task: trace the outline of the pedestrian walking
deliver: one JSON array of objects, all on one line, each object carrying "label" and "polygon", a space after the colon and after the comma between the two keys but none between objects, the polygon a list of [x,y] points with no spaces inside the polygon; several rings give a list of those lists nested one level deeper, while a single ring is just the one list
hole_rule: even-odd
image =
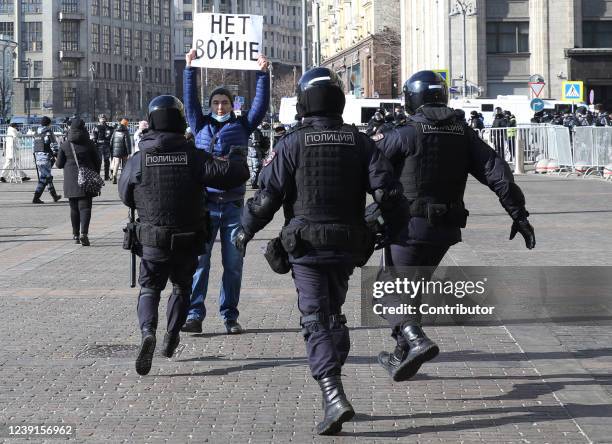
[{"label": "pedestrian walking", "polygon": [[112,183],[116,185],[118,174],[119,166],[124,164],[127,159],[132,152],[132,145],[128,127],[128,120],[124,118],[119,123],[113,133],[111,141],[112,157],[111,173]]}]

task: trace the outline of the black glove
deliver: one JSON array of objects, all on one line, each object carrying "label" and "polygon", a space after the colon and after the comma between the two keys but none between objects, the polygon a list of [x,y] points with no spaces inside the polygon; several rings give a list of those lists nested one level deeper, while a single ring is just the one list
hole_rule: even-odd
[{"label": "black glove", "polygon": [[244,257],[246,253],[246,247],[248,243],[254,236],[246,232],[241,225],[237,230],[233,243],[234,245],[242,255]]},{"label": "black glove", "polygon": [[536,244],[535,234],[533,228],[527,219],[519,219],[514,221],[512,225],[509,239],[512,241],[518,232],[524,237],[526,246],[529,249],[533,249]]},{"label": "black glove", "polygon": [[389,238],[386,225],[379,204],[375,202],[367,206],[365,212],[365,221],[366,225],[373,235],[375,244],[375,250],[383,248],[389,243]]}]

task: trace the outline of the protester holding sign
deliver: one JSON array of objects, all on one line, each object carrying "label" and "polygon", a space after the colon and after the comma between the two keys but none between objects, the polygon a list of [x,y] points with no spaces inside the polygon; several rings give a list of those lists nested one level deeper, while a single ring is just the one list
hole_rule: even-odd
[{"label": "protester holding sign", "polygon": [[[242,275],[243,256],[232,243],[235,231],[240,225],[241,210],[244,204],[245,184],[225,192],[211,187],[207,189],[207,203],[212,223],[212,234],[203,255],[199,257],[199,262],[192,286],[191,305],[187,321],[182,330],[186,332],[201,332],[203,320],[206,314],[204,303],[208,286],[211,252],[218,231],[220,231],[222,253],[223,273],[220,294],[220,313],[224,321],[228,334],[238,334],[243,331],[237,320],[239,314],[238,307]],[[213,90],[209,98],[210,113],[204,115],[198,97],[196,73],[197,69],[191,66],[197,54],[193,48],[186,56],[186,67],[184,73],[184,102],[189,125],[195,135],[196,147],[207,151],[218,157],[226,157],[233,146],[247,147],[249,136],[262,121],[269,106],[269,89],[268,60],[260,55],[257,60],[259,70],[256,79],[256,94],[248,114],[237,117],[232,110],[234,99],[230,91],[223,87]]]}]

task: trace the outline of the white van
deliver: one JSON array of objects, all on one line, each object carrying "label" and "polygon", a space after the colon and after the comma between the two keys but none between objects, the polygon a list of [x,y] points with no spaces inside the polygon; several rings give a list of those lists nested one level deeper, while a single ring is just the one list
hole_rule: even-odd
[{"label": "white van", "polygon": [[[345,123],[359,125],[366,125],[377,109],[381,108],[393,112],[394,107],[398,105],[403,105],[403,101],[399,99],[365,99],[357,98],[353,95],[346,95],[346,103],[342,117]],[[295,121],[297,97],[289,97],[287,98],[282,98],[279,113],[279,121],[287,126]]]}]

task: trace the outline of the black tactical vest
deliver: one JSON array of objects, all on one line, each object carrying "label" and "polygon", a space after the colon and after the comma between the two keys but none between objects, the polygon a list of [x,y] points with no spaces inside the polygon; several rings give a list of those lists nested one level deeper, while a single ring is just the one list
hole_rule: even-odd
[{"label": "black tactical vest", "polygon": [[311,222],[325,223],[358,224],[363,222],[367,171],[364,165],[363,148],[360,144],[357,129],[348,125],[343,125],[333,129],[308,127],[301,129],[299,133],[300,152],[295,176],[297,195],[292,210],[294,216],[301,216]]},{"label": "black tactical vest", "polygon": [[113,130],[112,127],[111,127],[106,124],[103,125],[100,124],[96,125],[96,139],[95,141],[100,144],[109,144],[110,142]]},{"label": "black tactical vest", "polygon": [[53,134],[51,129],[48,128],[44,130],[39,134],[37,134],[34,140],[34,152],[45,152],[49,154],[52,154],[51,146]]},{"label": "black tactical vest", "polygon": [[469,164],[469,142],[466,125],[458,122],[447,122],[434,124],[411,121],[407,124],[416,129],[416,150],[414,154],[406,158],[400,179],[404,189],[405,196],[410,200],[423,200],[433,204],[463,205],[463,197],[465,189]]},{"label": "black tactical vest", "polygon": [[181,146],[175,151],[157,151],[153,149],[141,150],[141,183],[135,186],[134,195],[140,226],[139,237],[143,245],[156,246],[162,248],[169,248],[169,235],[175,233],[185,233],[189,232],[200,233],[207,231],[207,213],[205,205],[205,193],[204,186],[197,182],[195,169],[203,166],[196,164],[195,153],[195,148],[190,144]]}]

